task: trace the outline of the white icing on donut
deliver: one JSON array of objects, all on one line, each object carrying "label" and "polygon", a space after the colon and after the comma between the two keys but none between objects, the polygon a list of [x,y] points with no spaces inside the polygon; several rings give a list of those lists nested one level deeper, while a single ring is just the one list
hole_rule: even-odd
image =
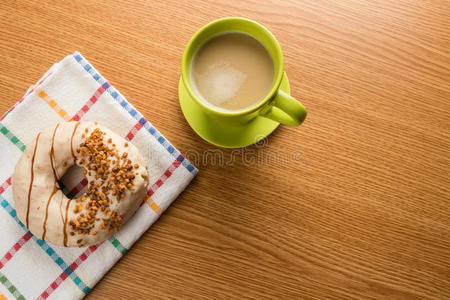
[{"label": "white icing on donut", "polygon": [[[26,149],[17,163],[12,180],[15,205],[19,219],[27,226],[34,235],[53,244],[71,247],[92,245],[103,241],[111,236],[117,228],[109,231],[101,225],[111,217],[103,211],[97,210],[89,232],[77,232],[73,224],[82,213],[86,215],[91,212],[86,205],[90,200],[90,196],[86,194],[86,200],[80,203],[81,198],[77,200],[67,198],[59,188],[58,181],[70,167],[76,164],[84,168],[90,168],[88,159],[79,152],[79,148],[97,127],[103,134],[103,141],[105,145],[110,138],[120,156],[126,154],[132,165],[133,179],[128,179],[132,189],[123,190],[124,197],[120,200],[108,191],[106,195],[108,204],[108,210],[121,217],[124,223],[130,218],[145,198],[148,182],[148,175],[145,163],[136,147],[108,129],[95,123],[89,122],[66,122],[58,124],[39,133]],[[88,181],[88,187],[101,184],[102,180],[96,177],[96,173],[91,170],[85,175]],[[76,206],[81,207],[79,211],[75,210]],[[112,163],[108,172],[114,167]]]}]

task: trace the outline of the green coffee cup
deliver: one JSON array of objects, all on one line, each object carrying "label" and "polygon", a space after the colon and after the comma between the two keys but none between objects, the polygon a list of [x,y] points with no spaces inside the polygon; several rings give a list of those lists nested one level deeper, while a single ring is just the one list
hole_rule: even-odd
[{"label": "green coffee cup", "polygon": [[[204,139],[216,145],[231,148],[243,147],[257,142],[272,132],[280,123],[292,126],[300,125],[305,119],[307,112],[301,103],[289,95],[289,85],[284,70],[284,60],[280,45],[271,32],[259,23],[248,19],[232,17],[220,19],[207,24],[194,35],[186,46],[182,59],[181,70],[181,79],[179,85],[179,97],[182,110],[190,126]],[[194,55],[201,46],[212,37],[226,32],[241,32],[252,36],[261,42],[268,51],[272,59],[274,68],[274,78],[269,92],[260,102],[246,109],[237,111],[228,111],[218,110],[202,101],[200,97],[193,88],[190,75],[191,65]]]}]

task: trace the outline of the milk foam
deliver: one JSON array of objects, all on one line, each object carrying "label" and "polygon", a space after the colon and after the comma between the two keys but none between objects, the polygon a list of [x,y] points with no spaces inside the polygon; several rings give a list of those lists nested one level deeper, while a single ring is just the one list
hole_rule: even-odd
[{"label": "milk foam", "polygon": [[215,105],[219,105],[236,96],[239,90],[244,83],[246,79],[247,75],[240,71],[232,67],[229,62],[221,61],[209,66],[209,67],[206,73],[200,77],[205,82],[208,87],[208,91],[205,92],[208,96],[208,100],[211,104]]}]

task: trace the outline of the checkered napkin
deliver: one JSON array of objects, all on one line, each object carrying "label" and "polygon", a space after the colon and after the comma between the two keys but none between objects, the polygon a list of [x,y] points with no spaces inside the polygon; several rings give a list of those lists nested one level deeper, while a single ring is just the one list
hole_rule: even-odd
[{"label": "checkered napkin", "polygon": [[[132,245],[158,218],[195,176],[197,169],[186,159],[136,110],[128,103],[122,95],[103,78],[85,58],[76,52],[54,65],[37,83],[29,89],[23,98],[0,119],[0,283],[0,298],[35,299],[81,299],[126,252]],[[49,244],[32,235],[17,218],[11,188],[11,178],[16,163],[26,146],[38,132],[59,122],[68,120],[85,121],[97,121],[133,143],[141,152],[148,164],[150,185],[148,191],[149,198],[115,236],[98,245],[84,248],[66,248]],[[65,189],[66,194],[78,194],[87,183],[85,180]]]}]

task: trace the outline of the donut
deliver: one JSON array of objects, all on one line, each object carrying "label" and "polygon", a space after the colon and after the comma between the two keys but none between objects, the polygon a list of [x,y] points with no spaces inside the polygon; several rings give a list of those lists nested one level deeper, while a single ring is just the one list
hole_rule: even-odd
[{"label": "donut", "polygon": [[[23,153],[16,165],[12,180],[13,196],[18,217],[35,236],[52,244],[68,247],[83,247],[97,244],[111,237],[133,214],[145,199],[148,182],[148,170],[144,160],[135,146],[105,127],[93,122],[75,122],[71,121],[57,124],[38,133]],[[69,199],[62,191],[59,181],[69,168],[75,165],[81,167],[88,182],[86,192],[78,199]]]}]

